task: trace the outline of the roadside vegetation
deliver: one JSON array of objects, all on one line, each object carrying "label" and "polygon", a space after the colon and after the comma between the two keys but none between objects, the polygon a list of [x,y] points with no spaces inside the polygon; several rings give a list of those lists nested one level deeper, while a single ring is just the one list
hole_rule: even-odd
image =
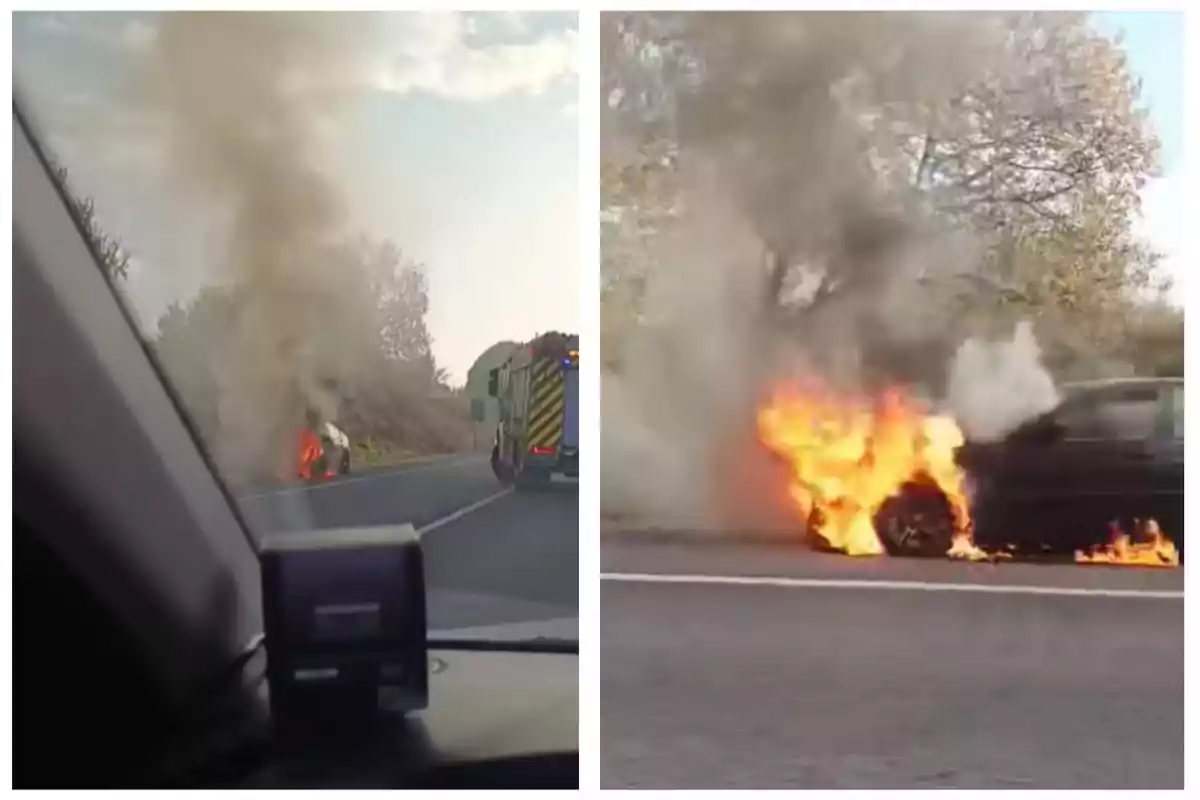
[{"label": "roadside vegetation", "polygon": [[[421,456],[468,451],[472,443],[472,423],[464,387],[451,386],[446,371],[437,365],[426,321],[429,305],[429,288],[423,265],[410,261],[394,243],[361,238],[346,242],[330,253],[330,269],[337,269],[339,289],[326,306],[328,313],[312,321],[312,345],[337,350],[326,362],[341,366],[325,376],[322,394],[331,398],[336,424],[350,436],[353,468],[379,466]],[[230,361],[244,290],[235,284],[206,287],[188,301],[171,304],[145,334],[206,443],[220,440],[223,368]],[[103,228],[92,200],[73,191],[65,168],[56,169],[106,276],[121,290],[123,283],[138,279],[130,269],[130,251]]]}]

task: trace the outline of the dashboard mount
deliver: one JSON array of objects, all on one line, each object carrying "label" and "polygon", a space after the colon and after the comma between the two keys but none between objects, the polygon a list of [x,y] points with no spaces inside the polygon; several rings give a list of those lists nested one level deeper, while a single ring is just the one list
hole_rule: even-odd
[{"label": "dashboard mount", "polygon": [[265,643],[273,737],[280,744],[304,747],[324,741],[369,736],[427,706],[429,694],[424,573],[421,545],[412,525],[333,529],[283,533],[267,537],[260,552]]}]

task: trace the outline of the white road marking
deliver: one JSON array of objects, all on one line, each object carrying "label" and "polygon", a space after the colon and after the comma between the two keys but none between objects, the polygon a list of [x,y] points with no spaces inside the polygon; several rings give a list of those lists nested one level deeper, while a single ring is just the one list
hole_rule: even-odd
[{"label": "white road marking", "polygon": [[425,525],[417,530],[417,534],[420,538],[442,526],[454,521],[487,505],[513,492],[513,487],[509,487],[461,508],[446,516]]},{"label": "white road marking", "polygon": [[476,458],[475,456],[466,455],[462,456],[437,457],[416,459],[398,464],[396,469],[337,479],[328,482],[284,487],[251,494],[239,495],[238,500],[250,500],[330,489],[362,481],[370,480],[415,472],[419,472],[456,464]]},{"label": "white road marking", "polygon": [[817,588],[979,593],[1155,599],[1184,599],[1183,591],[1139,590],[1021,585],[931,582],[915,581],[827,579],[762,576],[731,576],[696,574],[631,573],[601,573],[601,581],[636,583],[744,586],[765,586],[791,588]]}]

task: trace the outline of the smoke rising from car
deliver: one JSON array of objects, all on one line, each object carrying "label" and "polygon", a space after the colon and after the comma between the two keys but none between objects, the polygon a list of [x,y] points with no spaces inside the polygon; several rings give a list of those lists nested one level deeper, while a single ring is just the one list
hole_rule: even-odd
[{"label": "smoke rising from car", "polygon": [[1016,327],[1011,339],[992,342],[969,338],[959,347],[951,364],[946,394],[947,404],[969,438],[980,441],[998,440],[1026,420],[1050,410],[1058,403],[1059,397],[1052,378],[1041,363],[1041,353],[1030,323],[1021,321]]},{"label": "smoke rising from car", "polygon": [[[155,36],[138,57],[133,101],[156,120],[164,139],[165,177],[180,198],[214,210],[227,225],[228,244],[220,255],[220,279],[239,286],[242,301],[221,384],[219,459],[231,470],[275,474],[283,445],[303,421],[305,408],[314,408],[332,419],[337,401],[322,380],[337,359],[337,342],[328,341],[336,326],[327,325],[339,304],[349,302],[329,253],[343,232],[342,197],[320,164],[320,134],[353,97],[354,81],[364,70],[371,25],[362,15],[241,13],[202,13],[159,14]],[[370,312],[352,308],[349,317]]]},{"label": "smoke rising from car", "polygon": [[[789,13],[785,14],[691,14],[682,17],[688,40],[699,45],[707,60],[699,90],[679,94],[675,117],[683,217],[658,239],[639,274],[646,286],[640,322],[624,335],[610,335],[620,367],[603,377],[602,504],[608,513],[661,517],[732,517],[745,527],[771,527],[785,522],[765,504],[763,487],[780,467],[764,454],[753,454],[755,405],[778,380],[807,374],[850,392],[870,392],[885,384],[901,384],[932,401],[959,402],[988,434],[1019,419],[1046,394],[1032,375],[1038,367],[1028,328],[1018,332],[999,373],[979,370],[986,349],[970,348],[955,358],[956,348],[966,335],[943,277],[972,270],[981,250],[968,236],[934,228],[911,189],[913,175],[883,173],[869,154],[885,146],[854,108],[926,101],[932,105],[1002,67],[1004,27],[997,15]],[[771,275],[778,262],[788,266],[781,281]]]}]

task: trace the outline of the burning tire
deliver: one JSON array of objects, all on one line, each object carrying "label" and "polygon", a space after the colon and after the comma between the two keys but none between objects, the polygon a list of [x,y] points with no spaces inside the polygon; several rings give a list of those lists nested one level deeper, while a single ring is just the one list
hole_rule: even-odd
[{"label": "burning tire", "polygon": [[931,483],[911,482],[904,485],[898,494],[887,500],[875,515],[874,526],[884,548],[891,556],[926,557],[944,557],[952,545],[955,528],[952,508],[944,493]]}]

